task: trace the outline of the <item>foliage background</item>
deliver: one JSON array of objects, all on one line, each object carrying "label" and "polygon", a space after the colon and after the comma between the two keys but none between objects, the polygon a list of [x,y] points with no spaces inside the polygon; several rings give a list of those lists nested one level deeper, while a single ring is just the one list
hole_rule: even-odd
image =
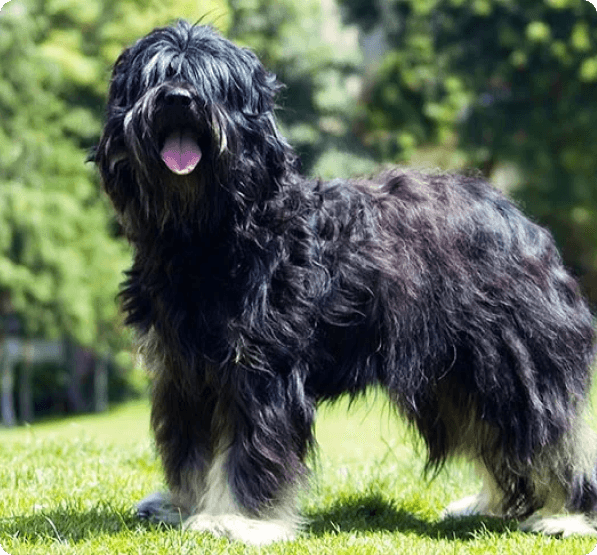
[{"label": "foliage background", "polygon": [[279,101],[281,126],[302,157],[304,173],[329,177],[371,173],[378,164],[411,163],[456,168],[474,167],[498,179],[505,174],[510,191],[536,219],[552,228],[570,266],[595,304],[597,300],[597,64],[597,10],[585,0],[336,0],[305,0],[12,0],[0,11],[0,296],[8,294],[28,337],[68,337],[95,350],[116,352],[127,347],[130,339],[121,326],[115,296],[131,255],[113,220],[109,204],[100,192],[95,168],[84,160],[100,133],[110,67],[122,48],[153,28],[181,17],[213,24],[230,38],[254,50],[287,86]]}]

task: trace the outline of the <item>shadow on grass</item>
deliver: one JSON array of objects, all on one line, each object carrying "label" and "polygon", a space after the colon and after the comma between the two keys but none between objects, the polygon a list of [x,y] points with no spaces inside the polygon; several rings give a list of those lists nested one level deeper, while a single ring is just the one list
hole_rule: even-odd
[{"label": "shadow on grass", "polygon": [[42,511],[32,515],[0,518],[0,535],[15,536],[31,541],[53,539],[61,543],[69,542],[77,542],[86,538],[106,534],[118,534],[144,527],[133,511],[121,511],[108,507],[98,507],[87,511],[81,511],[71,508],[57,509],[49,511]]},{"label": "shadow on grass", "polygon": [[[449,519],[442,521],[432,521],[424,520],[403,509],[397,508],[395,504],[379,495],[365,495],[338,502],[327,510],[306,512],[305,516],[308,522],[306,532],[315,537],[344,532],[389,532],[412,533],[433,539],[448,539],[469,540],[478,538],[488,533],[505,533],[516,530],[516,523],[493,518],[469,517],[461,519]],[[20,517],[0,518],[0,536],[15,536],[32,541],[45,541],[50,538],[61,543],[75,543],[97,535],[117,535],[125,532],[149,530],[159,527],[170,529],[169,525],[153,524],[138,518],[135,511],[122,511],[106,506],[81,512],[71,508],[59,509]]]},{"label": "shadow on grass", "polygon": [[488,517],[468,517],[460,519],[449,518],[441,521],[424,520],[403,509],[397,508],[395,504],[376,494],[357,497],[348,501],[339,501],[326,511],[313,511],[304,515],[309,519],[308,532],[315,536],[345,532],[389,532],[412,533],[434,539],[448,539],[469,540],[476,539],[488,533],[504,534],[517,530],[517,522]]}]

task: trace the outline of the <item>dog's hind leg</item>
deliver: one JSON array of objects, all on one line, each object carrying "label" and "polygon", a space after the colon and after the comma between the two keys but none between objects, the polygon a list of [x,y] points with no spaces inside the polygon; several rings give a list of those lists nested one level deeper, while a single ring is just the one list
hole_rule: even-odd
[{"label": "dog's hind leg", "polygon": [[540,466],[548,470],[536,473],[535,488],[543,502],[542,506],[520,524],[521,530],[565,537],[575,534],[590,535],[597,535],[596,525],[597,521],[597,451],[595,434],[588,426],[582,418],[578,416],[576,427],[554,447],[548,450],[540,459]]},{"label": "dog's hind leg", "polygon": [[490,516],[502,516],[502,512],[503,492],[483,463],[479,462],[475,465],[476,472],[482,478],[482,486],[481,490],[478,494],[469,496],[451,503],[445,508],[442,514],[442,518],[458,518],[477,515]]},{"label": "dog's hind leg", "polygon": [[[595,463],[597,453],[593,432],[582,422],[579,428],[560,440],[556,445],[546,448],[525,471],[519,461],[496,461],[491,469],[478,458],[475,465],[484,483],[480,493],[452,503],[444,510],[443,517],[455,518],[477,515],[512,518],[523,518],[518,527],[524,531],[567,537],[574,534],[597,535],[596,525],[597,493],[597,471]],[[500,485],[495,475],[499,475]]]}]

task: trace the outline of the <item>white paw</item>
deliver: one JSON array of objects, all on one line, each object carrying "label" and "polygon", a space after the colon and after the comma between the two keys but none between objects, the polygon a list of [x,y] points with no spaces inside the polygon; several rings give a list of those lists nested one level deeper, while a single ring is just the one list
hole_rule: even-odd
[{"label": "white paw", "polygon": [[170,494],[158,492],[150,495],[145,498],[137,504],[137,512],[139,517],[156,523],[161,522],[172,525],[177,525],[182,523],[187,515],[177,506],[172,502]]},{"label": "white paw", "polygon": [[183,525],[186,530],[210,533],[217,537],[222,537],[252,545],[264,545],[279,541],[292,540],[296,535],[295,527],[290,523],[279,520],[261,520],[234,514],[213,515],[203,514],[190,516]]},{"label": "white paw", "polygon": [[451,503],[443,510],[441,517],[442,519],[449,518],[460,518],[478,515],[486,515],[483,499],[480,495],[472,495]]},{"label": "white paw", "polygon": [[597,536],[597,531],[591,524],[585,516],[581,514],[544,516],[540,514],[535,514],[519,524],[520,530],[528,532],[542,533],[548,535],[560,535],[564,538],[573,535],[584,535]]}]

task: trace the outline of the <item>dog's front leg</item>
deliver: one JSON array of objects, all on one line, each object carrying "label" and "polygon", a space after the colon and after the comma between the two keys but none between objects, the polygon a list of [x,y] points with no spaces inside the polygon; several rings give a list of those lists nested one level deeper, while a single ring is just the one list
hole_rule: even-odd
[{"label": "dog's front leg", "polygon": [[284,376],[245,374],[235,385],[229,402],[219,404],[218,410],[223,409],[217,428],[219,430],[213,458],[205,478],[206,489],[200,504],[200,513],[189,517],[184,525],[186,529],[208,532],[246,543],[259,545],[294,538],[300,526],[296,503],[296,493],[306,475],[304,459],[312,439],[311,432],[313,404],[304,393],[299,378],[292,374]]},{"label": "dog's front leg", "polygon": [[142,500],[137,507],[139,516],[155,522],[165,522],[173,525],[180,524],[190,515],[200,510],[200,501],[205,493],[206,476],[212,456],[211,451],[211,424],[217,400],[212,390],[206,387],[185,388],[170,378],[172,373],[162,366],[163,362],[150,361],[154,377],[152,393],[152,413],[151,420],[157,449],[161,457],[166,482],[170,491],[162,493],[155,493]]}]

